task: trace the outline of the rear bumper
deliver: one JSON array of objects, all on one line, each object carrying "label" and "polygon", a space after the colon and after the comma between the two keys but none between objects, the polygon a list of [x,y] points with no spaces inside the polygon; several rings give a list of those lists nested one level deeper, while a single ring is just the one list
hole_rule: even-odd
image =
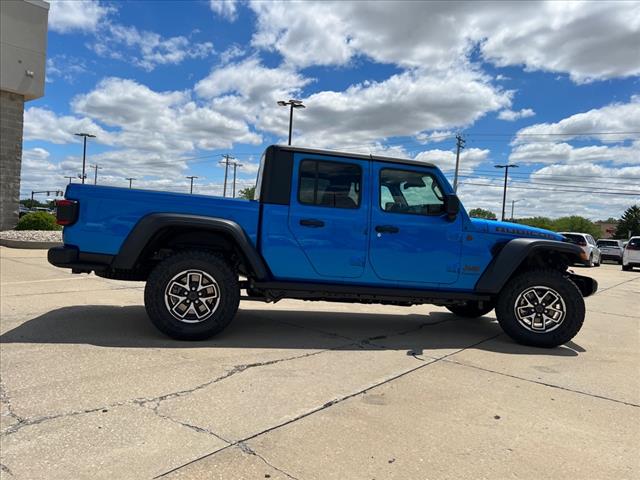
[{"label": "rear bumper", "polygon": [[80,252],[76,247],[68,246],[58,246],[48,250],[48,260],[50,264],[60,268],[70,268],[75,273],[88,273],[92,271],[102,271],[109,268],[113,260],[113,256],[102,254]]}]

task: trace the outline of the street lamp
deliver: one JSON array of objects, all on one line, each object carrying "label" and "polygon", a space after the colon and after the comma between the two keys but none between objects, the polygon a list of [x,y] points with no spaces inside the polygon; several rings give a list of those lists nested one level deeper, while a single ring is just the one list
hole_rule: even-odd
[{"label": "street lamp", "polygon": [[503,196],[502,209],[502,213],[501,220],[504,221],[505,219],[505,206],[506,198],[507,184],[507,180],[509,168],[518,168],[518,165],[514,164],[506,164],[504,165],[496,165],[493,167],[498,168],[504,168],[505,170],[504,183]]},{"label": "street lamp", "polygon": [[306,108],[302,101],[298,100],[291,99],[287,101],[278,101],[277,104],[284,107],[286,106],[290,106],[289,132],[288,145],[291,145],[292,133],[293,113],[294,107],[295,109],[302,108]]},{"label": "street lamp", "polygon": [[82,180],[82,184],[86,183],[85,182],[86,176],[85,170],[86,160],[86,152],[87,138],[94,138],[97,136],[87,133],[75,133],[74,135],[78,136],[83,137],[83,157],[82,174],[81,178]]},{"label": "street lamp", "polygon": [[193,194],[193,189],[194,179],[200,178],[197,176],[187,176],[184,178],[190,179],[190,194]]},{"label": "street lamp", "polygon": [[71,184],[72,183],[72,179],[76,177],[73,176],[65,176],[63,177],[69,180],[69,184]]}]

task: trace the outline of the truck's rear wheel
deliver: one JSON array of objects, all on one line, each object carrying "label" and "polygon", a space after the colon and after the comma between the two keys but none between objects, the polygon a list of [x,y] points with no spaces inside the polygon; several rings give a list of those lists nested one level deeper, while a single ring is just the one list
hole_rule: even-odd
[{"label": "truck's rear wheel", "polygon": [[465,303],[460,305],[447,305],[446,308],[453,313],[458,316],[469,318],[475,318],[480,317],[488,313],[494,309],[494,305],[490,302],[469,301]]},{"label": "truck's rear wheel", "polygon": [[508,282],[500,294],[496,307],[496,316],[505,333],[519,343],[527,345],[550,348],[566,343],[576,335],[582,326],[585,314],[584,300],[580,291],[573,281],[555,270],[532,270],[520,274]]},{"label": "truck's rear wheel", "polygon": [[159,330],[173,338],[181,340],[203,340],[221,332],[233,319],[238,309],[240,294],[237,274],[222,258],[209,252],[191,250],[177,253],[167,258],[157,265],[148,277],[145,289],[145,307],[152,322]]}]

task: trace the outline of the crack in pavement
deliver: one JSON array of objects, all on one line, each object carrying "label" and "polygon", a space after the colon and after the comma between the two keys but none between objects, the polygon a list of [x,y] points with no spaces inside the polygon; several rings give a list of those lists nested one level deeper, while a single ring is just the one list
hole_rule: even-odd
[{"label": "crack in pavement", "polygon": [[640,280],[640,278],[631,278],[633,279],[626,280],[608,287],[599,290],[590,297],[592,297],[619,286],[628,283],[635,281]]},{"label": "crack in pavement", "polygon": [[[25,427],[60,418],[92,413],[103,410],[128,405],[135,405],[144,406],[148,403],[157,403],[156,410],[162,401],[186,395],[228,378],[249,369],[307,357],[324,353],[334,349],[326,349],[317,351],[309,352],[305,354],[262,362],[247,364],[236,365],[231,370],[220,376],[191,388],[170,393],[151,398],[140,397],[135,399],[122,401],[95,408],[79,410],[44,416],[28,418],[23,418],[14,414],[16,419],[20,419],[18,423],[11,426],[0,432],[0,438],[15,433]],[[196,426],[191,426],[191,428],[201,428]],[[167,420],[175,421],[172,418]]]},{"label": "crack in pavement", "polygon": [[143,290],[145,287],[115,287],[111,288],[100,289],[84,290],[68,290],[52,292],[31,293],[25,294],[18,294],[2,295],[2,298],[8,298],[25,297],[37,295],[37,296],[48,295],[68,294],[73,293],[90,293],[110,291],[119,290]]},{"label": "crack in pavement", "polygon": [[522,377],[477,366],[469,364],[452,359],[447,359],[446,362],[448,363],[471,368],[519,380],[544,386],[591,397],[609,401],[633,407],[640,407],[640,405],[625,401],[586,392],[569,388],[536,380],[529,379]]},{"label": "crack in pavement", "polygon": [[13,477],[14,476],[11,470],[5,465],[1,463],[0,464],[0,471]]},{"label": "crack in pavement", "polygon": [[6,387],[5,387],[0,379],[0,402],[6,406],[9,417],[14,419],[19,423],[25,420],[14,412],[11,404],[11,400]]},{"label": "crack in pavement", "polygon": [[261,455],[251,448],[246,444],[242,442],[238,442],[235,446],[240,449],[243,453],[255,456],[267,465],[273,469],[284,475],[288,478],[294,480],[299,480],[295,477],[281,469],[275,466],[268,461]]},{"label": "crack in pavement", "polygon": [[174,468],[153,478],[161,478],[180,469],[216,454],[221,451],[239,444],[243,444],[260,436],[293,423],[357,396],[368,392],[381,386],[394,381],[421,369],[441,361],[453,355],[457,354],[491,340],[501,335],[501,333],[489,337],[445,355],[427,362],[422,359],[421,364],[408,370],[406,370],[386,379],[346,395],[334,399],[297,416],[239,440],[231,444],[204,455]]}]

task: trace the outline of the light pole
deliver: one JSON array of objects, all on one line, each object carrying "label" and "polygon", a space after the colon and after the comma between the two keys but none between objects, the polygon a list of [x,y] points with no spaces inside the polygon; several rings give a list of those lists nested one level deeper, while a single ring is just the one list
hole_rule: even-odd
[{"label": "light pole", "polygon": [[232,198],[235,198],[236,186],[236,173],[237,167],[242,166],[244,165],[238,162],[234,162],[233,165],[233,183]]},{"label": "light pole", "polygon": [[133,188],[132,187],[132,181],[135,180],[136,180],[136,178],[128,177],[125,179],[129,181],[129,189]]},{"label": "light pole", "polygon": [[86,154],[87,138],[94,138],[97,136],[87,133],[75,133],[74,135],[78,136],[83,137],[83,154],[82,175],[82,184],[86,183],[85,182],[86,176],[85,170],[86,162]]},{"label": "light pole", "polygon": [[72,183],[72,179],[76,177],[72,176],[64,176],[64,178],[69,179],[69,182],[67,183],[71,184]]},{"label": "light pole", "polygon": [[493,167],[498,168],[505,168],[504,183],[503,196],[502,209],[502,213],[501,220],[504,221],[505,219],[505,205],[506,201],[507,181],[509,168],[516,168],[519,166],[515,164],[506,164],[504,165],[496,165]]},{"label": "light pole", "polygon": [[276,103],[280,106],[290,106],[289,132],[288,145],[291,145],[292,135],[293,113],[294,107],[295,109],[302,108],[306,108],[302,101],[298,100],[291,99],[287,101],[279,101]]},{"label": "light pole", "polygon": [[190,179],[190,194],[194,193],[193,192],[193,189],[194,179],[196,179],[199,177],[195,176],[187,176],[184,178]]},{"label": "light pole", "polygon": [[519,202],[521,200],[512,200],[511,215],[511,220],[513,223],[514,219],[514,207],[515,203]]}]

